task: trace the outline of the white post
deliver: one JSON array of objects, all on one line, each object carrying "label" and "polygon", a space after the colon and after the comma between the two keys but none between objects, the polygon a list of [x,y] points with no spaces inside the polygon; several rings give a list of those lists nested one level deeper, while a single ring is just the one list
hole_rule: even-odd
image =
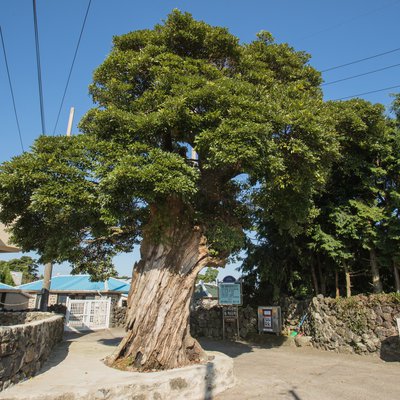
[{"label": "white post", "polygon": [[71,136],[72,125],[74,116],[74,107],[71,107],[69,117],[67,129],[66,135],[69,137]]}]

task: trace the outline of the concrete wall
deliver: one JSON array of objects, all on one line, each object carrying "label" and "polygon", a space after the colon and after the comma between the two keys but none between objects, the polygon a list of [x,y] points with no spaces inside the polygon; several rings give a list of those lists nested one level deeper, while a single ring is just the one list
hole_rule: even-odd
[{"label": "concrete wall", "polygon": [[0,312],[0,355],[0,391],[20,381],[30,377],[36,374],[47,359],[51,351],[55,344],[62,340],[63,330],[63,316],[50,313],[28,312]]}]

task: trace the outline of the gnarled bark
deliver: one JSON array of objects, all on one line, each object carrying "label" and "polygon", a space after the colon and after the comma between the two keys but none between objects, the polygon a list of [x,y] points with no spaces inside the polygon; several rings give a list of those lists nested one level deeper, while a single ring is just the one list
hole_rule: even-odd
[{"label": "gnarled bark", "polygon": [[131,290],[128,299],[127,322],[127,333],[115,353],[107,362],[118,368],[144,371],[170,369],[204,361],[205,355],[201,347],[196,340],[191,337],[189,327],[189,308],[197,274],[204,266],[212,264],[214,260],[209,255],[205,238],[200,227],[189,227],[183,224],[176,224],[175,228],[170,228],[163,232],[163,238],[161,243],[156,243],[145,235],[141,247],[141,260],[135,265],[132,280]]}]

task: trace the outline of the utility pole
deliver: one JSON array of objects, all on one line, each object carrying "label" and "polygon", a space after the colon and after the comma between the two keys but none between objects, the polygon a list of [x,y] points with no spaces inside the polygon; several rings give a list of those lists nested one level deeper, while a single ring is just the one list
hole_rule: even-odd
[{"label": "utility pole", "polygon": [[41,292],[40,311],[44,311],[43,312],[47,311],[51,281],[51,280],[53,265],[51,262],[45,264],[44,277],[43,284]]},{"label": "utility pole", "polygon": [[74,107],[71,107],[69,117],[67,129],[66,136],[69,137],[71,136],[72,125],[74,116]]},{"label": "utility pole", "polygon": [[[43,284],[41,292],[40,311],[47,311],[48,306],[49,294],[51,283],[51,279],[53,267],[52,261],[45,264],[44,277]],[[74,107],[71,107],[70,112],[67,129],[66,136],[70,138],[71,134],[72,126],[74,114]]]}]

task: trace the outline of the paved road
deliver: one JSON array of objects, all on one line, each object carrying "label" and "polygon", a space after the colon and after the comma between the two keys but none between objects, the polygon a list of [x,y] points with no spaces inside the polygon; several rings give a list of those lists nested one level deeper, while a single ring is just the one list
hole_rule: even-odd
[{"label": "paved road", "polygon": [[234,357],[234,367],[237,380],[236,386],[215,397],[215,400],[247,400],[257,399],[282,400],[400,400],[400,362],[385,362],[376,357],[338,354],[309,348],[298,348],[286,345],[271,348],[250,346],[244,343],[204,342],[205,348],[216,349]]},{"label": "paved road", "polygon": [[[236,386],[215,397],[214,400],[250,400],[254,399],[277,400],[400,400],[400,362],[385,362],[375,357],[336,354],[309,348],[298,348],[281,343],[275,341],[257,347],[242,343],[202,340],[202,344],[206,350],[219,351],[233,357],[235,373],[237,380]],[[36,377],[1,393],[0,399],[6,399],[12,395],[19,399],[26,399],[31,395],[47,393],[50,382],[53,390],[65,390],[65,386],[73,382],[80,387],[87,385],[102,385],[105,380],[115,381],[114,375],[125,375],[130,373],[110,369],[98,361],[112,352],[124,333],[120,328],[92,333],[87,335],[70,336],[54,350],[51,358]]]}]

